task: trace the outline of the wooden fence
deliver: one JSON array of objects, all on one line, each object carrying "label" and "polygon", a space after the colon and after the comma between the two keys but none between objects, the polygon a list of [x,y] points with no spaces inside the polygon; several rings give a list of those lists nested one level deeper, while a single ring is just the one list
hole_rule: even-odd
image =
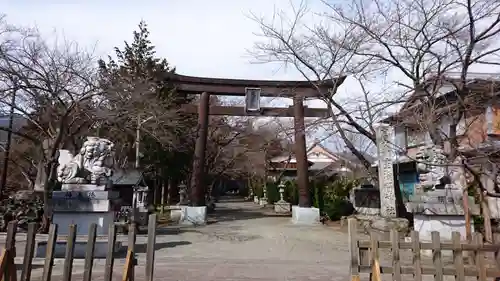
[{"label": "wooden fence", "polygon": [[[483,236],[479,233],[474,233],[472,242],[462,241],[459,232],[453,232],[451,242],[442,242],[439,233],[435,231],[431,233],[432,242],[420,242],[418,231],[412,231],[410,235],[411,241],[406,243],[395,229],[390,232],[390,241],[379,241],[376,234],[370,235],[370,239],[364,240],[359,240],[359,235],[357,231],[357,220],[352,218],[348,221],[349,233],[349,244],[351,280],[360,281],[360,273],[369,273],[370,280],[377,281],[382,279],[382,274],[391,274],[392,280],[399,281],[406,279],[421,281],[425,275],[433,275],[435,281],[443,281],[445,276],[454,276],[455,280],[464,281],[468,276],[475,277],[480,281],[491,280],[500,277],[500,237],[496,236],[493,244],[483,243]],[[431,257],[427,258],[421,253],[426,250],[432,252]],[[447,262],[443,255],[445,251],[451,253],[450,257]],[[406,261],[402,256],[408,257]],[[381,254],[382,250],[387,252]],[[387,266],[383,262],[388,262]]]},{"label": "wooden fence", "polygon": [[[54,224],[50,225],[47,238],[46,251],[43,268],[42,281],[50,281],[52,276],[52,271],[54,264],[56,242],[66,241],[66,246],[63,267],[62,281],[70,281],[72,278],[72,273],[74,257],[75,245],[77,241],[77,225],[70,225],[68,235],[58,236],[58,226]],[[2,250],[0,258],[0,278],[3,277],[3,281],[17,281],[17,277],[15,261],[16,247],[16,236],[20,236],[17,232],[17,222],[13,221],[8,224],[5,243],[5,248]],[[36,223],[28,224],[28,231],[26,235],[26,244],[23,258],[20,281],[30,281],[32,271],[35,248],[38,240],[36,236],[41,236],[36,234]],[[129,229],[127,243],[127,250],[122,279],[124,281],[134,281],[134,270],[137,263],[135,252],[137,230],[135,224],[130,224]],[[153,281],[153,275],[156,233],[156,227],[157,223],[156,214],[149,215],[146,257],[146,281]],[[97,234],[97,224],[90,224],[85,251],[83,281],[92,281],[92,273],[94,262],[94,257]],[[107,239],[107,243],[108,247],[106,257],[104,277],[104,281],[113,281],[114,263],[116,258],[115,245],[117,241],[117,226],[114,224],[110,224]]]}]

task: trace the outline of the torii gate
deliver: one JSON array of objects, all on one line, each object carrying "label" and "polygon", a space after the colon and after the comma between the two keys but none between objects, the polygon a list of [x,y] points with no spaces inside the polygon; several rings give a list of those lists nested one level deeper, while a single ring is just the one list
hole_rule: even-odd
[{"label": "torii gate", "polygon": [[[283,81],[227,79],[194,77],[175,74],[171,79],[175,86],[178,93],[201,95],[198,107],[191,105],[184,106],[185,111],[191,113],[198,113],[198,131],[193,162],[193,173],[191,179],[191,206],[205,206],[205,172],[204,167],[208,128],[208,115],[246,116],[294,117],[295,147],[295,153],[297,164],[297,179],[299,194],[299,207],[311,207],[308,185],[308,169],[306,149],[304,117],[327,117],[331,115],[328,109],[316,108],[309,108],[303,105],[304,98],[320,98],[320,93],[330,93],[332,96],[344,81],[346,76],[323,81]],[[209,106],[209,98],[211,94],[221,96],[246,96],[246,102],[245,107],[225,106]],[[278,97],[293,98],[293,106],[286,108],[260,107],[260,97]]]}]

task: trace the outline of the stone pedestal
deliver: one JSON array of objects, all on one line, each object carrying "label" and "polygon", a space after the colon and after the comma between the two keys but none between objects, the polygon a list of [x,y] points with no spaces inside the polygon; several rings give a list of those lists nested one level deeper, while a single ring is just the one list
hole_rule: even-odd
[{"label": "stone pedestal", "polygon": [[291,204],[283,200],[278,200],[274,205],[274,209],[276,213],[287,214],[285,213],[290,213],[291,205]]},{"label": "stone pedestal", "polygon": [[267,198],[260,198],[259,201],[259,205],[264,206],[268,205],[268,203]]},{"label": "stone pedestal", "polygon": [[[462,190],[458,189],[447,189],[438,189],[421,193],[410,197],[409,205],[414,216],[414,229],[419,231],[421,241],[426,242],[431,242],[431,231],[439,231],[440,237],[445,240],[451,240],[451,233],[455,231],[461,234],[462,239],[466,239],[466,227],[464,215]],[[479,210],[473,208],[469,209],[471,214],[477,214]],[[471,232],[474,232],[473,224],[471,224]],[[429,254],[429,251],[425,251],[424,254]],[[474,204],[468,204],[471,206]]]},{"label": "stone pedestal", "polygon": [[196,226],[201,225],[205,225],[207,221],[207,207],[205,206],[196,207],[186,206],[179,206],[180,210],[180,218],[179,223],[183,225],[194,225]]},{"label": "stone pedestal", "polygon": [[296,206],[292,206],[292,218],[291,222],[294,224],[303,225],[319,225],[320,223],[320,210],[317,208],[311,207],[309,208]]},{"label": "stone pedestal", "polygon": [[355,218],[358,224],[357,229],[362,230],[366,234],[370,234],[375,235],[380,240],[390,241],[390,231],[393,229],[397,230],[402,239],[409,230],[409,221],[404,218],[384,218],[377,215],[354,215],[353,217]]},{"label": "stone pedestal", "polygon": [[[109,225],[114,223],[114,217],[115,213],[112,205],[111,200],[118,198],[118,193],[113,191],[106,191],[104,185],[99,186],[90,184],[63,184],[62,191],[54,191],[52,197],[53,223],[58,225],[58,235],[68,235],[69,225],[73,224],[77,224],[77,235],[88,235],[90,224],[97,223],[97,236],[104,236],[108,235]],[[98,239],[96,243],[95,258],[105,258],[107,247],[107,240]],[[77,242],[75,246],[75,258],[85,258],[85,242]],[[64,257],[65,241],[59,241],[56,245],[55,251],[58,258],[57,253],[63,253],[60,257]],[[39,243],[37,252],[37,256],[43,257],[42,253],[45,251],[45,243]]]}]

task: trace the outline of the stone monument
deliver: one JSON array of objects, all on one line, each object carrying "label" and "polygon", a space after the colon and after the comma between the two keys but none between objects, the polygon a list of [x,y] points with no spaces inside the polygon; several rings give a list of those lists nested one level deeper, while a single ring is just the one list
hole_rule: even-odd
[{"label": "stone monument", "polygon": [[394,181],[393,160],[391,146],[391,137],[390,126],[381,123],[376,129],[377,152],[378,158],[378,176],[380,196],[380,216],[387,218],[393,218],[397,217],[396,198],[394,187]]},{"label": "stone monument", "polygon": [[356,217],[362,225],[362,229],[364,228],[372,233],[381,236],[378,238],[385,240],[389,239],[389,234],[391,229],[395,229],[404,234],[408,229],[409,221],[405,218],[398,218],[396,200],[393,163],[393,153],[394,149],[392,140],[393,138],[393,128],[386,124],[379,124],[376,128],[376,136],[378,160],[378,189],[380,194],[379,199],[379,215],[360,215]]},{"label": "stone monument", "polygon": [[283,214],[290,213],[291,204],[290,203],[285,201],[284,198],[284,191],[285,185],[282,183],[280,183],[279,186],[280,200],[275,203],[274,206],[275,212]]},{"label": "stone monument", "polygon": [[[61,191],[53,191],[52,199],[53,223],[58,225],[58,234],[67,236],[69,224],[77,224],[77,235],[88,235],[90,224],[97,223],[97,236],[105,236],[104,241],[98,239],[95,249],[95,257],[101,258],[106,256],[108,230],[110,224],[114,223],[115,212],[112,200],[118,199],[118,192],[111,190],[112,184],[109,178],[113,173],[113,144],[110,140],[88,136],[77,156],[72,156],[68,151],[62,150],[60,154],[60,165],[58,171],[58,179],[62,184]],[[77,242],[75,246],[75,258],[84,257],[86,242]],[[66,242],[58,242],[55,251],[57,256],[64,256]],[[40,243],[37,255],[44,256],[46,244]]]}]

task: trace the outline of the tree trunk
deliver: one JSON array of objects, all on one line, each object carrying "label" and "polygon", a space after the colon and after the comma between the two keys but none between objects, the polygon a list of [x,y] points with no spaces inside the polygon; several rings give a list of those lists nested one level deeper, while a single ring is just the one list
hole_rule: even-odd
[{"label": "tree trunk", "polygon": [[[173,178],[169,178],[168,182],[168,204],[170,205],[174,205],[179,202],[179,185],[178,180],[177,180]],[[167,192],[165,193],[166,195],[167,193]]]}]

